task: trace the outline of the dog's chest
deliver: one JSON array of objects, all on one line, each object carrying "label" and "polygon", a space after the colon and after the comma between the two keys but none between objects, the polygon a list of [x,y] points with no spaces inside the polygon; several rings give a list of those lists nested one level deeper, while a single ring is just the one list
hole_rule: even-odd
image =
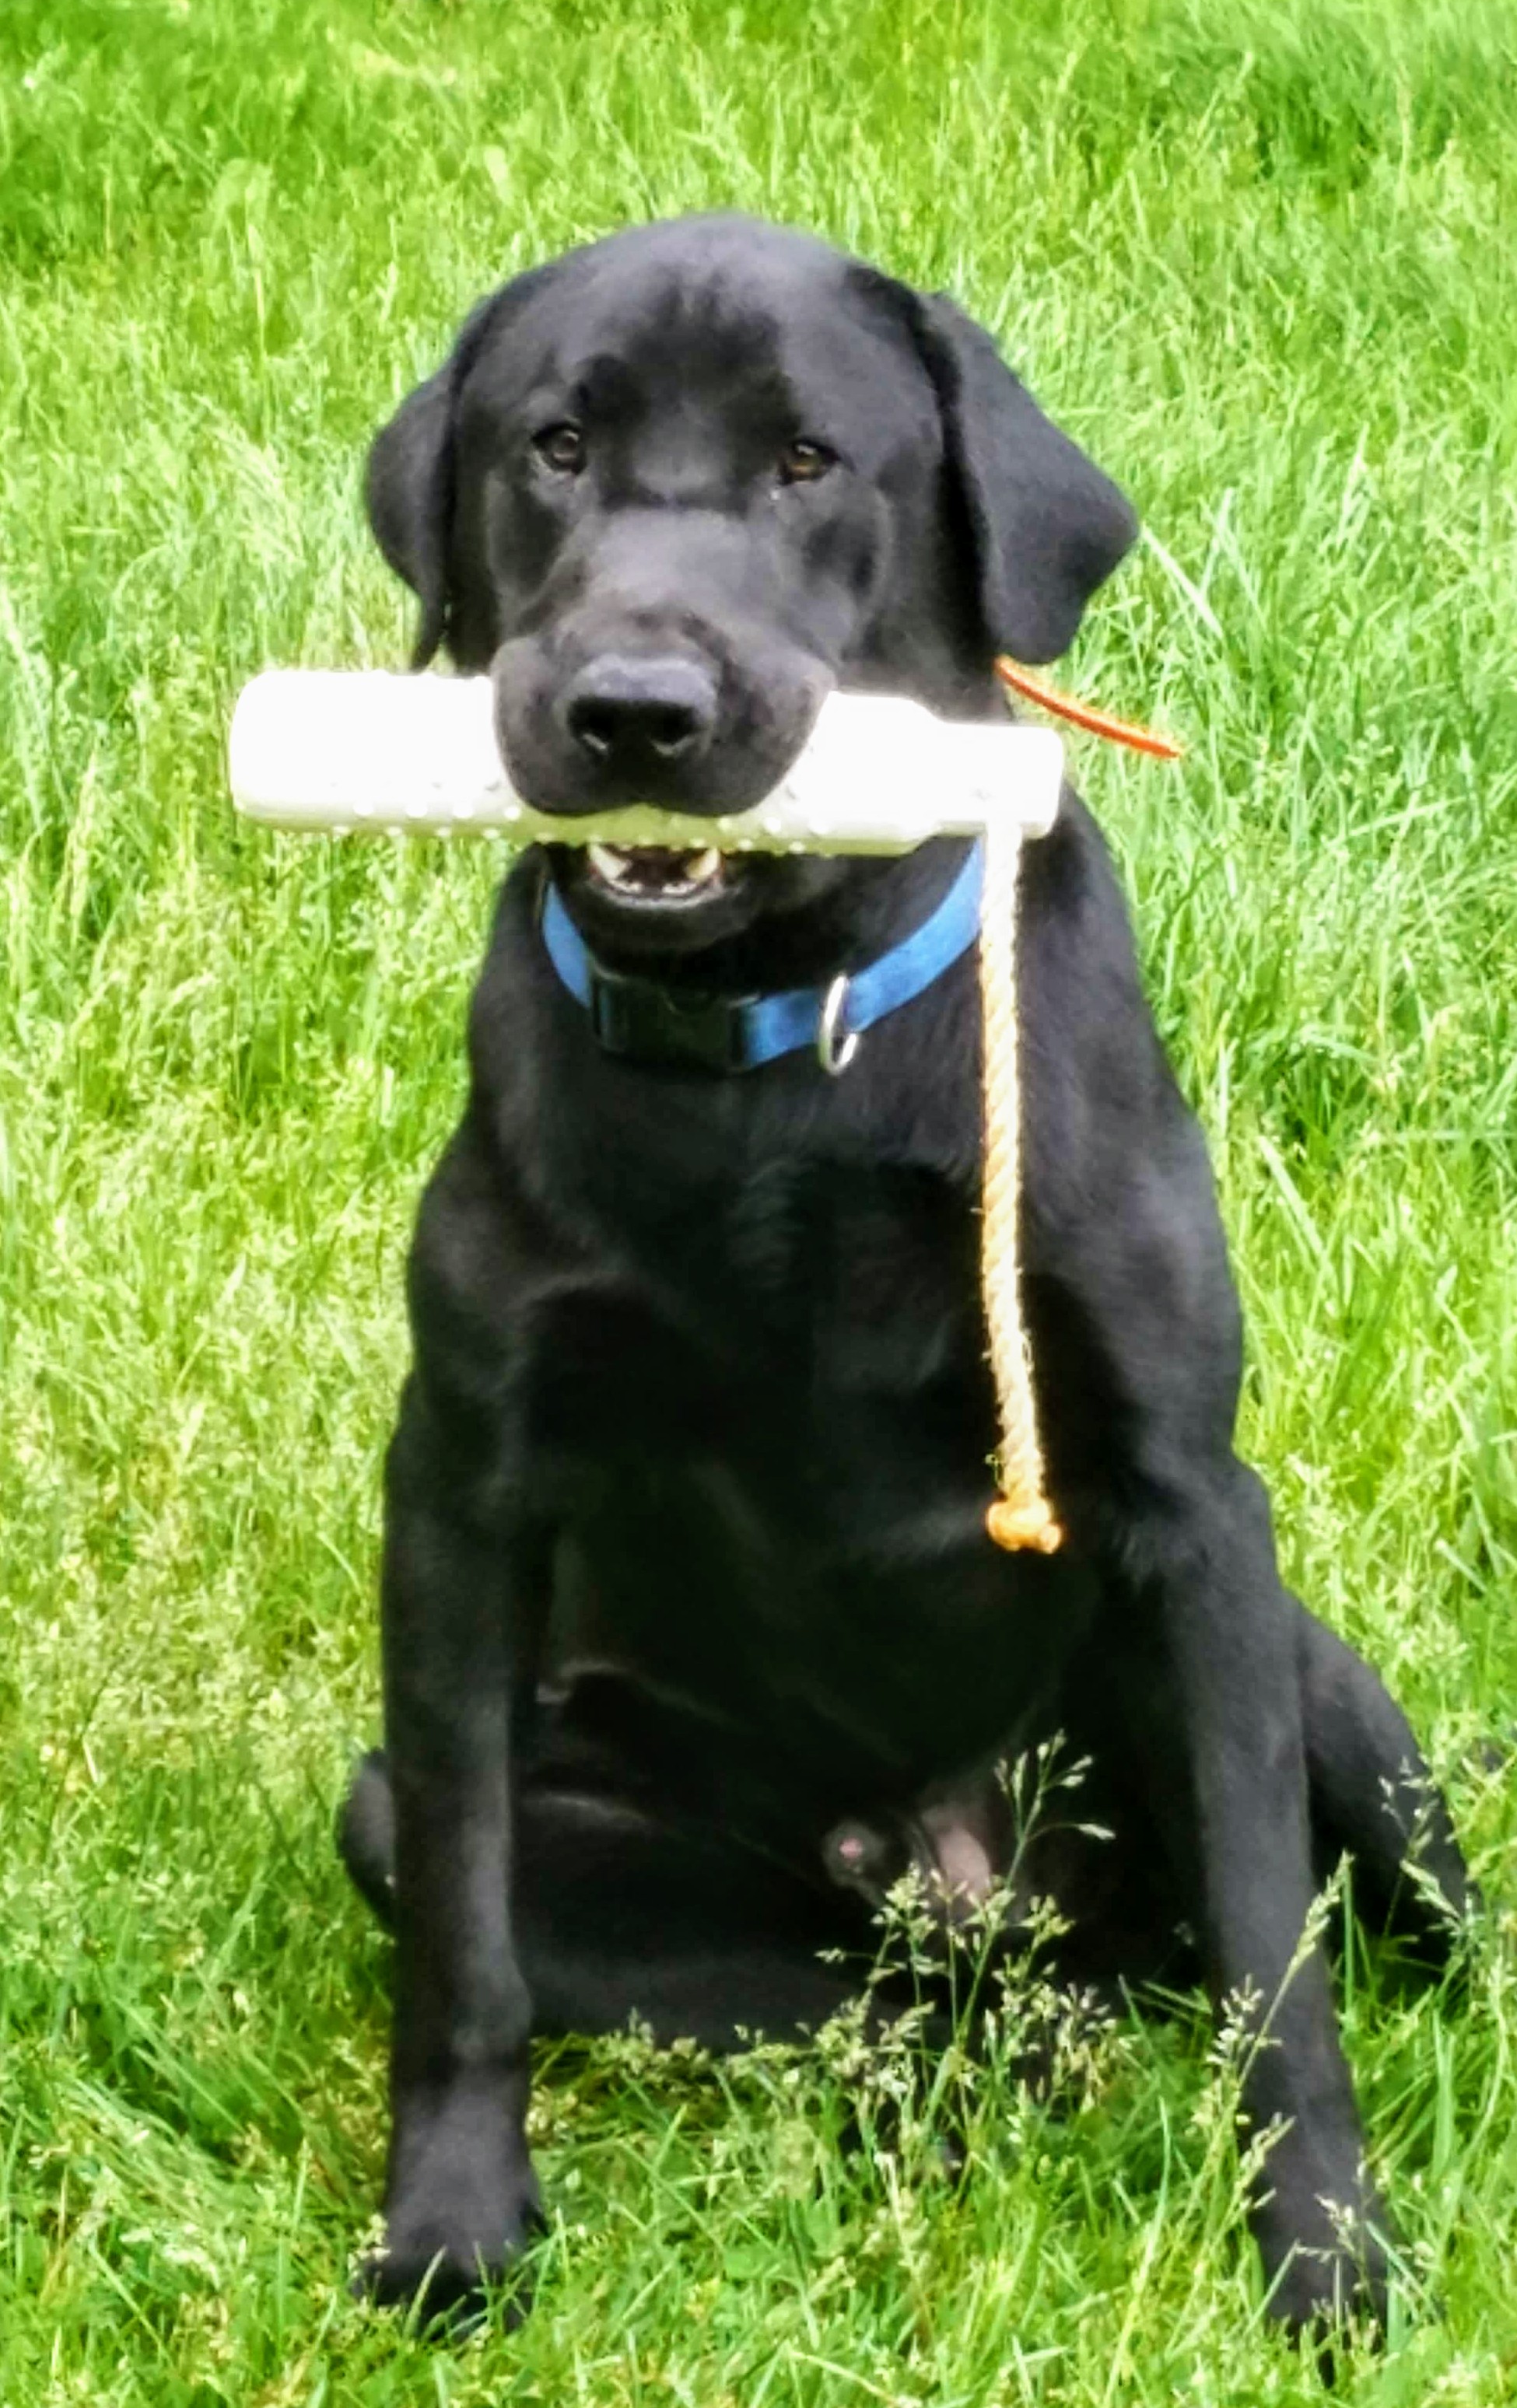
[{"label": "dog's chest", "polygon": [[572,1457],[588,1476],[631,1455],[654,1472],[707,1455],[732,1472],[782,1483],[790,1512],[821,1484],[847,1489],[861,1471],[875,1484],[878,1455],[904,1446],[915,1469],[910,1484],[932,1495],[962,1457],[981,1472],[993,1438],[993,1398],[985,1358],[974,1209],[949,1180],[925,1166],[780,1163],[752,1173],[727,1192],[679,1200],[643,1226],[625,1212],[615,1243],[534,1307],[523,1368],[530,1437],[543,1451]]},{"label": "dog's chest", "polygon": [[596,1332],[581,1303],[542,1323],[533,1352],[529,1449],[587,1572],[595,1627],[586,1643],[814,1756],[824,1747],[875,1773],[926,1778],[994,1744],[1047,1678],[1051,1630],[1071,1621],[1047,1612],[1047,1595],[1068,1583],[1046,1564],[1019,1569],[989,1543],[982,1526],[995,1421],[978,1298],[975,1221],[968,1199],[931,1168],[833,1165],[776,1168],[746,1181],[720,1215],[696,1215],[657,1255],[632,1251],[599,1295]]}]

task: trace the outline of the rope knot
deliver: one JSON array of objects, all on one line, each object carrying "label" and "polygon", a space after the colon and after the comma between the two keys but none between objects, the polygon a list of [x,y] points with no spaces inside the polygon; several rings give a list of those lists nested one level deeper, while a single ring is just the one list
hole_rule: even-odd
[{"label": "rope knot", "polygon": [[1002,1497],[991,1503],[986,1513],[986,1529],[996,1545],[1008,1552],[1035,1551],[1046,1555],[1057,1552],[1062,1541],[1063,1531],[1046,1502],[1040,1498],[1031,1503],[1017,1504]]}]

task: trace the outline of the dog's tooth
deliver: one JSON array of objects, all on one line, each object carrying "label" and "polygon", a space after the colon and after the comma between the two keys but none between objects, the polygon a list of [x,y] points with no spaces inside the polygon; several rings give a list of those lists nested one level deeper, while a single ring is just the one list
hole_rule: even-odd
[{"label": "dog's tooth", "polygon": [[652,847],[649,859],[640,848],[614,846],[597,840],[586,845],[586,855],[592,870],[602,882],[628,896],[676,901],[686,899],[718,880],[722,869],[721,849],[715,846],[674,851]]}]

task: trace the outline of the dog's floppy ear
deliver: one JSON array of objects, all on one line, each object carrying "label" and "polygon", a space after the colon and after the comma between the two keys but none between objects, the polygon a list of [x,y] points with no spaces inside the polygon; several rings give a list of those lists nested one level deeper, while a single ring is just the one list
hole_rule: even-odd
[{"label": "dog's floppy ear", "polygon": [[410,394],[371,444],[367,466],[366,499],[370,526],[387,563],[419,595],[422,612],[412,665],[421,669],[434,657],[446,631],[450,596],[447,555],[452,516],[454,378],[452,361]]},{"label": "dog's floppy ear", "polygon": [[1002,359],[991,338],[946,295],[913,295],[914,333],[938,395],[950,468],[957,478],[976,551],[981,614],[992,648],[1028,665],[1052,661],[1073,641],[1089,597],[1122,558],[1135,538],[1137,521],[1123,494],[1044,414]]},{"label": "dog's floppy ear", "polygon": [[370,525],[386,561],[418,595],[423,610],[411,665],[424,668],[453,633],[457,605],[453,545],[458,405],[465,380],[484,345],[549,269],[528,270],[477,305],[467,318],[445,366],[409,395],[373,441],[367,463],[366,499]]}]

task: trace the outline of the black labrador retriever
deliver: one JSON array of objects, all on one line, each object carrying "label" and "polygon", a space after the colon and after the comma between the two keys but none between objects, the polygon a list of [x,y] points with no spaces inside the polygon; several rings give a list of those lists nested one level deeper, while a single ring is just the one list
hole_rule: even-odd
[{"label": "black labrador retriever", "polygon": [[[1461,1859],[1406,1723],[1371,1670],[1281,1588],[1264,1493],[1233,1450],[1241,1333],[1207,1163],[1141,995],[1122,897],[1094,824],[1069,792],[1054,832],[1029,851],[1020,912],[1026,1306],[1062,1553],[1004,1555],[985,1535],[995,1413],[977,1283],[980,1054],[972,943],[847,1046],[849,987],[948,910],[967,848],[946,838],[889,861],[547,847],[511,870],[471,1014],[469,1107],[423,1202],[409,1274],[415,1355],[388,1460],[383,1610],[386,1746],[362,1766],[342,1821],[349,1867],[397,1935],[387,2242],[367,2277],[380,2298],[458,2299],[512,2259],[538,2201],[524,2129],[531,2033],[646,2024],[715,2045],[815,2026],[847,1996],[880,1879],[908,1857],[939,1869],[941,1897],[995,1874],[1004,1834],[990,1768],[1058,1732],[1092,1764],[1089,1813],[1116,1837],[1066,1841],[1039,1871],[1073,1924],[1067,1964],[1084,1981],[1204,1978],[1269,2025],[1245,2085],[1253,2127],[1281,2124],[1253,2214],[1276,2311],[1295,2327],[1383,2295],[1382,2231],[1321,1949],[1299,1948],[1319,1876],[1351,1851],[1358,1907],[1440,1949],[1466,1898]],[[1129,504],[1038,408],[965,315],[799,233],[715,217],[639,227],[520,276],[474,310],[451,358],[377,437],[368,494],[379,544],[422,603],[418,653],[493,675],[502,752],[526,795],[566,813],[642,798],[704,814],[757,800],[788,766],[830,685],[909,695],[949,717],[998,717],[993,655],[1053,660],[1135,532]],[[763,1058],[754,1032],[778,992],[822,1039]]]}]

